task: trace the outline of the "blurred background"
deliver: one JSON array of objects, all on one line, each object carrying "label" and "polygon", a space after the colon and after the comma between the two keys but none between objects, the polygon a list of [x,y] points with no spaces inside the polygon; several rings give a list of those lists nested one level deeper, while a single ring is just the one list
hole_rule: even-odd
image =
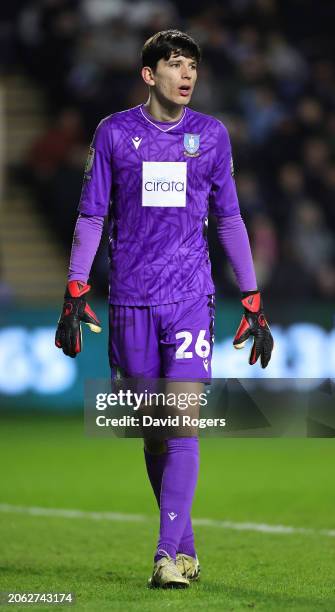
[{"label": "blurred background", "polygon": [[330,0],[317,4],[312,0],[227,0],[223,2],[144,0],[14,0],[1,6],[0,39],[0,309],[0,401],[5,409],[13,406],[71,410],[80,409],[84,378],[108,376],[107,347],[107,241],[104,235],[92,272],[93,305],[105,325],[103,336],[85,335],[85,352],[74,362],[54,348],[54,331],[61,306],[85,160],[94,129],[103,116],[144,102],[148,95],[139,74],[142,43],[156,31],[173,27],[186,31],[195,37],[204,51],[198,81],[191,107],[216,116],[227,125],[232,140],[236,180],[242,214],[248,227],[259,284],[277,345],[268,370],[248,367],[246,353],[232,350],[231,340],[241,315],[239,292],[216,236],[214,219],[210,221],[209,240],[218,301],[214,376],[233,377],[328,378],[335,372],[335,338],[334,315],[335,291],[335,55],[333,29],[335,6]]},{"label": "blurred background", "polygon": [[[310,436],[335,437],[335,425],[326,419],[323,403],[334,411],[334,384],[329,381],[318,390],[320,380],[334,377],[335,367],[335,69],[334,0],[227,0],[220,2],[197,0],[11,0],[0,5],[0,463],[4,474],[1,480],[0,509],[1,572],[0,591],[76,591],[80,610],[162,610],[162,598],[170,603],[169,593],[143,593],[158,530],[156,505],[143,467],[141,440],[97,439],[85,436],[82,413],[84,380],[108,377],[107,342],[107,253],[105,236],[92,270],[92,306],[103,322],[103,334],[84,333],[84,352],[73,361],[54,347],[54,333],[62,303],[74,225],[88,147],[97,123],[105,116],[146,101],[147,94],[139,75],[139,54],[144,41],[157,30],[177,27],[194,35],[204,50],[192,107],[220,118],[230,130],[241,210],[248,227],[258,279],[275,340],[275,351],[268,369],[248,366],[247,351],[235,351],[230,343],[241,318],[240,294],[216,237],[215,222],[210,219],[209,238],[217,296],[216,341],[213,364],[215,377],[256,377],[248,384],[266,389],[266,376],[280,379],[266,405],[286,410],[302,401],[299,387],[316,394],[318,412],[309,416]],[[205,580],[185,598],[170,597],[174,610],[214,609],[334,611],[334,489],[333,483],[334,447],[332,440],[288,439],[202,439],[200,479],[193,508],[197,547]],[[252,402],[242,402],[247,414]]]}]

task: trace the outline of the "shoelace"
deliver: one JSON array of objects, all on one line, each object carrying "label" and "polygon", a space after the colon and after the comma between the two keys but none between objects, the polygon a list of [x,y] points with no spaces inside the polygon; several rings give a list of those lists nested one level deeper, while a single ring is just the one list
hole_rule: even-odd
[{"label": "shoelace", "polygon": [[[180,553],[180,557],[179,557],[182,562],[183,567],[183,571],[186,575],[190,570],[191,565],[187,555],[185,555],[182,553]],[[192,573],[189,574],[189,578],[191,578],[195,575],[197,571],[195,567],[192,572]]]},{"label": "shoelace", "polygon": [[169,560],[168,558],[169,571],[172,575],[178,578],[180,578],[180,574],[181,575],[172,558],[170,558]]},{"label": "shoelace", "polygon": [[165,550],[161,549],[157,551],[159,555],[160,553],[164,554],[164,558],[166,559],[167,563],[164,563],[164,565],[161,564],[157,569],[155,573],[158,573],[161,569],[161,568],[167,566],[165,565],[169,564],[169,569],[171,573],[172,574],[176,577],[180,577],[180,572],[176,566],[175,562]]}]

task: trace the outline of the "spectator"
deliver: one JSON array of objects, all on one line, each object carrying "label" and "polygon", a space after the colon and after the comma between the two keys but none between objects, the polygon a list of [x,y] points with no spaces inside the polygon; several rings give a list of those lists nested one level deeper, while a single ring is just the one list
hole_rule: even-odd
[{"label": "spectator", "polygon": [[307,273],[317,282],[318,280],[320,271],[323,270],[323,280],[320,280],[320,286],[331,287],[331,274],[332,264],[335,253],[335,246],[333,237],[325,222],[325,217],[315,201],[305,201],[297,207],[293,214],[291,223],[290,234],[291,242],[297,258]]},{"label": "spectator", "polygon": [[275,201],[275,205],[272,210],[273,216],[276,220],[279,228],[284,231],[288,223],[293,209],[303,201],[305,200],[307,196],[304,174],[301,166],[295,163],[289,162],[280,167],[278,172],[277,187],[277,198]]},{"label": "spectator", "polygon": [[271,281],[278,258],[278,245],[276,231],[273,223],[271,219],[268,215],[259,213],[254,216],[250,225],[251,246],[252,246],[254,264],[259,286],[262,289],[268,286]]},{"label": "spectator", "polygon": [[27,163],[35,180],[39,181],[47,179],[52,176],[68,154],[69,150],[82,139],[82,132],[80,115],[74,109],[64,109],[60,114],[55,124],[37,139],[33,144],[28,155]]},{"label": "spectator", "polygon": [[[318,10],[310,0],[304,1],[304,19],[301,19],[301,1],[282,3],[277,0],[229,0],[225,3],[210,2],[206,6],[197,0],[183,2],[144,0],[31,0],[18,5],[16,24],[20,44],[2,52],[5,60],[16,55],[47,92],[51,111],[55,106],[67,109],[50,129],[32,147],[27,164],[41,208],[50,220],[62,206],[67,212],[67,224],[58,229],[66,243],[72,233],[72,222],[82,175],[81,166],[95,126],[102,117],[142,102],[146,95],[142,81],[136,77],[136,63],[141,42],[155,31],[173,26],[190,31],[202,46],[204,59],[200,67],[199,85],[194,94],[193,105],[199,111],[216,114],[227,126],[231,135],[237,184],[242,212],[254,236],[255,257],[260,261],[265,247],[269,249],[269,261],[259,273],[269,293],[275,295],[284,284],[296,295],[331,296],[333,291],[334,257],[330,244],[335,232],[335,77],[332,24],[335,17],[335,6],[330,3]],[[222,253],[213,235],[212,258],[216,283],[227,283],[227,274],[221,267]],[[313,270],[310,253],[303,256],[310,239],[319,265]],[[15,19],[11,18],[10,29],[15,31]],[[234,285],[228,282],[228,290],[235,291]],[[0,41],[9,39],[4,29],[4,35]]]}]

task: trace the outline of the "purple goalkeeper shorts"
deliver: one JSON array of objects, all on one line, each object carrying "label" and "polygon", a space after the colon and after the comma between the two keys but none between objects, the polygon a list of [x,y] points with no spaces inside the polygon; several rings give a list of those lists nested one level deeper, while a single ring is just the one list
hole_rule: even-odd
[{"label": "purple goalkeeper shorts", "polygon": [[113,379],[119,370],[123,376],[130,377],[206,380],[211,378],[211,364],[214,335],[214,326],[215,304],[213,295],[189,299],[172,304],[153,306],[130,306],[110,305],[109,318],[109,358]]}]

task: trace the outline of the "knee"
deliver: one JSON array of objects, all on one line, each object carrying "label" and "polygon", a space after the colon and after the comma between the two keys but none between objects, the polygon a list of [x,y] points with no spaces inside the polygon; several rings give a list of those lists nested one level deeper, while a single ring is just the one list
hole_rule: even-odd
[{"label": "knee", "polygon": [[166,453],[167,449],[166,443],[164,440],[148,439],[144,439],[144,447],[147,452],[151,454],[158,455]]},{"label": "knee", "polygon": [[199,441],[197,436],[183,437],[171,438],[166,441],[167,451],[171,453],[176,452],[194,452],[199,453]]}]

